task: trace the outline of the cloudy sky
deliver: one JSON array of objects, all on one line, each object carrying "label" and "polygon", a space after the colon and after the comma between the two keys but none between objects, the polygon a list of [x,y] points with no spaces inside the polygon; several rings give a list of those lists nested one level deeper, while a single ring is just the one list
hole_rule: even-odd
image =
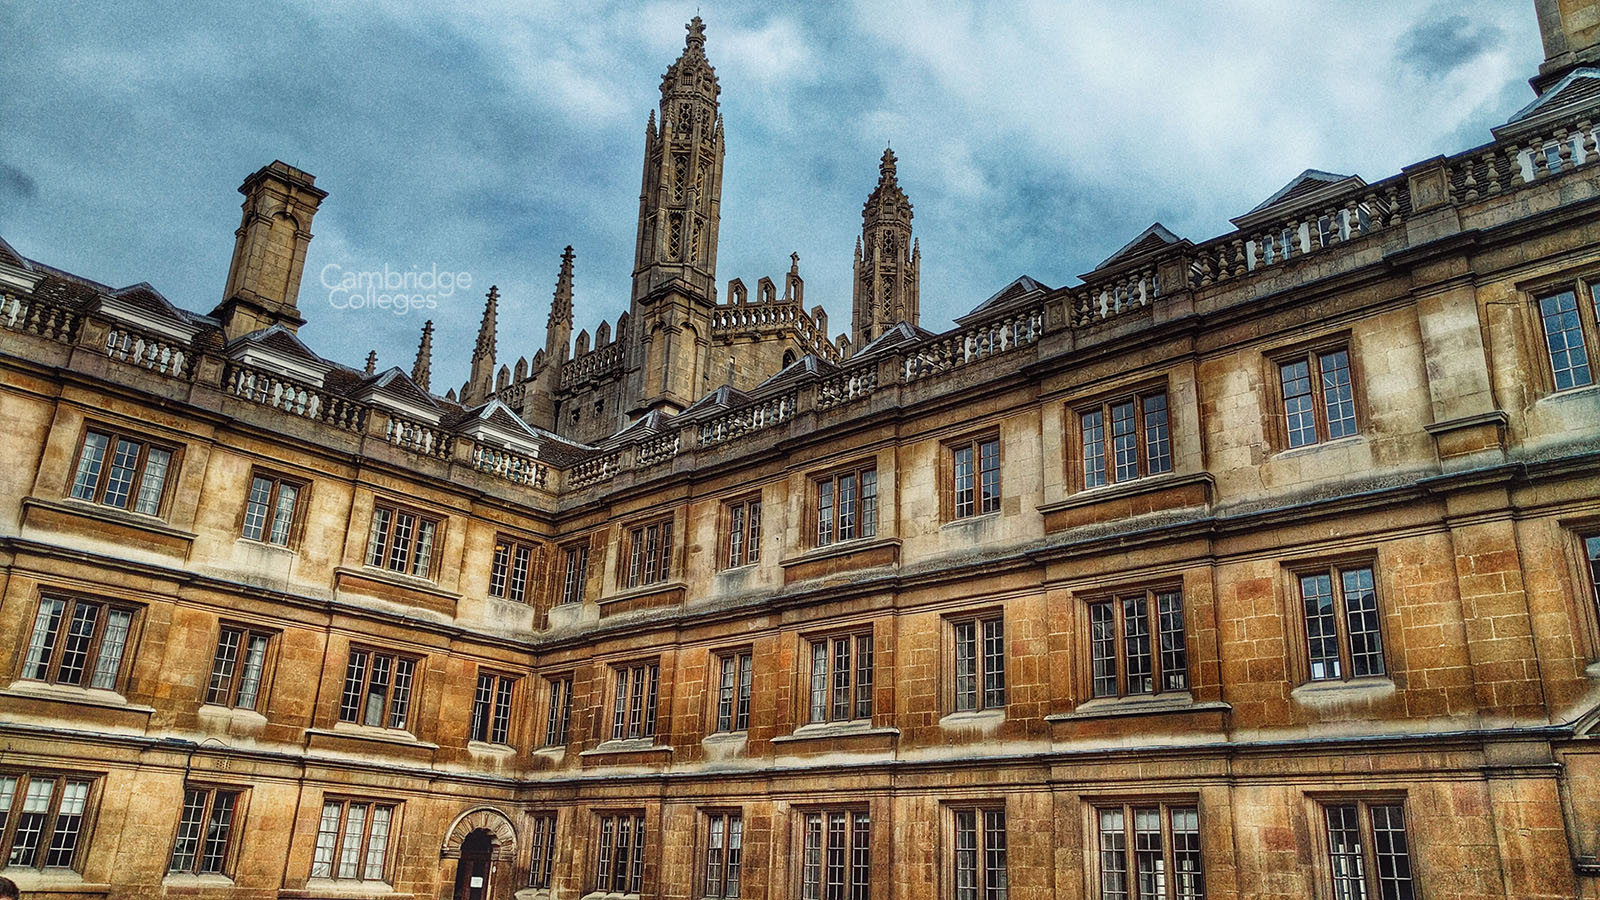
[{"label": "cloudy sky", "polygon": [[301,300],[306,339],[323,354],[355,366],[374,348],[382,365],[410,365],[423,315],[333,309],[318,274],[331,264],[349,270],[430,268],[469,273],[473,284],[427,314],[436,320],[435,390],[462,381],[487,285],[501,287],[500,354],[508,362],[539,347],[562,246],[576,247],[578,328],[589,328],[627,308],[645,119],[658,100],[659,75],[683,48],[683,23],[699,9],[708,24],[707,54],[719,72],[728,137],[718,280],[779,277],[798,251],[809,303],[827,306],[833,332],[848,331],[851,248],[884,144],[895,148],[923,250],[923,325],[939,329],[1024,272],[1052,286],[1070,283],[1154,220],[1195,241],[1229,230],[1228,222],[1309,166],[1378,180],[1415,161],[1472,147],[1532,96],[1526,82],[1542,57],[1531,0],[1389,0],[1355,3],[1103,0],[990,2],[569,2],[490,0],[453,3],[311,2],[180,5],[161,3],[80,4],[25,0],[6,9],[7,51],[0,55],[0,234],[25,255],[115,286],[148,280],[180,306],[206,312],[220,300],[246,175],[277,157],[312,173],[329,195],[318,215]]}]

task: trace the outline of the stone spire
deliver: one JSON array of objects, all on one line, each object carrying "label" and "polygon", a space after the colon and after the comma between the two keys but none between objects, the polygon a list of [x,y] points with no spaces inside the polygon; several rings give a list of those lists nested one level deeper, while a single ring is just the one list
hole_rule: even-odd
[{"label": "stone spire", "polygon": [[471,361],[469,379],[462,392],[462,404],[469,407],[475,406],[487,401],[494,391],[498,295],[497,286],[492,285],[486,295],[486,303]]},{"label": "stone spire", "polygon": [[547,325],[546,357],[550,365],[564,361],[568,354],[574,317],[573,304],[573,270],[574,252],[572,246],[568,245],[563,252]]},{"label": "stone spire", "polygon": [[723,132],[718,109],[719,86],[715,72],[704,53],[705,27],[698,15],[688,25],[684,52],[662,77],[659,128],[653,111],[646,129],[646,143],[633,294],[636,300],[672,278],[681,279],[704,297],[713,297],[722,176]]},{"label": "stone spire", "polygon": [[428,319],[423,327],[415,361],[411,373],[412,380],[424,391],[430,390],[433,322]]},{"label": "stone spire", "polygon": [[916,326],[919,316],[920,247],[912,237],[912,206],[897,180],[897,160],[892,150],[886,148],[880,162],[880,179],[863,207],[863,232],[857,243],[854,264],[852,338],[855,348],[863,346],[897,323],[904,321]]}]

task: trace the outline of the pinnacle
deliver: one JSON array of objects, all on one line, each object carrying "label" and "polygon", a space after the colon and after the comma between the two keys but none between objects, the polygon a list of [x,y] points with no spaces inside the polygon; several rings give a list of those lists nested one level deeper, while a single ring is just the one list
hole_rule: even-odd
[{"label": "pinnacle", "polygon": [[703,48],[705,41],[705,27],[701,16],[697,15],[685,26],[688,33],[686,37],[686,48]]},{"label": "pinnacle", "polygon": [[882,156],[880,163],[880,178],[893,181],[896,177],[896,165],[897,159],[891,148],[886,148]]}]

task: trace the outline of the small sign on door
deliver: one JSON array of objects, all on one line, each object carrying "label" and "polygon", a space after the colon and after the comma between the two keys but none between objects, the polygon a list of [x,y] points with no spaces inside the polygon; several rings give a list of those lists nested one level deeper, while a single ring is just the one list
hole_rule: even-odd
[{"label": "small sign on door", "polygon": [[472,876],[470,880],[470,887],[474,889],[481,889],[484,885],[484,878],[481,876]]}]

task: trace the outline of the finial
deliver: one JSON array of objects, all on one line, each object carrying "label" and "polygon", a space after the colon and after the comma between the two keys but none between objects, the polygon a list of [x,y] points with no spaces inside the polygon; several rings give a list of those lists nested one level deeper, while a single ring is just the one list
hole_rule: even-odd
[{"label": "finial", "polygon": [[697,14],[686,27],[688,34],[686,38],[686,47],[701,48],[705,42],[705,27],[701,17]]},{"label": "finial", "polygon": [[431,377],[431,365],[433,322],[428,319],[423,327],[416,357],[412,371],[412,379],[423,391],[428,391]]},{"label": "finial", "polygon": [[896,173],[896,157],[891,148],[886,148],[880,162],[880,176],[886,178],[893,178]]},{"label": "finial", "polygon": [[371,350],[366,358],[365,373],[368,377],[375,374],[378,356],[375,350]]},{"label": "finial", "polygon": [[797,252],[791,252],[791,266],[790,271],[793,275],[798,273],[798,262],[799,258]]}]

